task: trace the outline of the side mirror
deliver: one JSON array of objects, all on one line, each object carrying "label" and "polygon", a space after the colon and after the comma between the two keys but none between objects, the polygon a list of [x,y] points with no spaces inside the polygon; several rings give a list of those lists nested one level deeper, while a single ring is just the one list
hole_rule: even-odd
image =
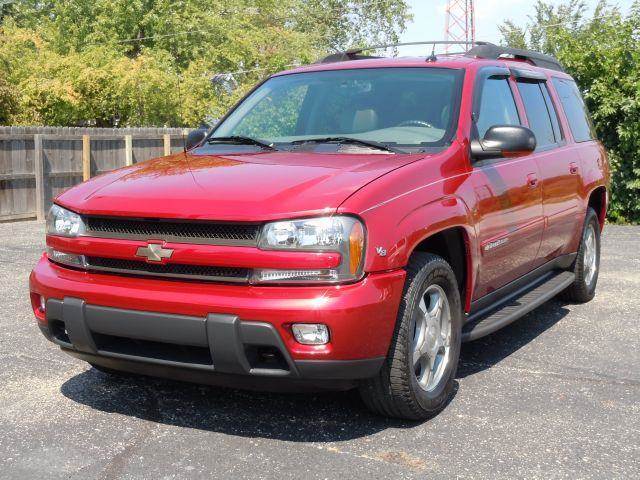
[{"label": "side mirror", "polygon": [[199,129],[189,132],[185,144],[185,149],[190,150],[199,145],[203,141],[207,134],[207,131],[203,129]]},{"label": "side mirror", "polygon": [[521,126],[501,125],[496,125],[488,129],[482,140],[473,140],[471,143],[471,153],[474,159],[502,158],[507,157],[517,157],[526,155],[534,151],[536,147],[536,140],[535,135],[529,128]]}]

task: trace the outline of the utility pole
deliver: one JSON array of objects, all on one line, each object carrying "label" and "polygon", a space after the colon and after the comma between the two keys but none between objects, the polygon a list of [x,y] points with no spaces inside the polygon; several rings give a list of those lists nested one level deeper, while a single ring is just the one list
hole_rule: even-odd
[{"label": "utility pole", "polygon": [[[466,42],[470,48],[475,41],[475,25],[474,4],[473,0],[448,0],[446,10],[445,40],[449,41]],[[445,52],[449,53],[451,45],[445,46]],[[454,49],[460,47],[453,46]]]}]

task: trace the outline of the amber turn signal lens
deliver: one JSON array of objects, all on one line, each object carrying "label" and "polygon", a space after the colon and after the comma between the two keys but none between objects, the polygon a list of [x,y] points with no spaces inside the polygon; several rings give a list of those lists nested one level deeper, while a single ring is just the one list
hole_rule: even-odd
[{"label": "amber turn signal lens", "polygon": [[364,243],[364,233],[362,225],[358,222],[353,224],[349,237],[349,250],[350,274],[355,275],[359,272],[363,255]]}]

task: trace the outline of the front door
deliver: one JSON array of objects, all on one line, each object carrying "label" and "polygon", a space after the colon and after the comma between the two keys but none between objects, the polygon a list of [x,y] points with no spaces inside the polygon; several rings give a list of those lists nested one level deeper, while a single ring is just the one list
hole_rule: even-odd
[{"label": "front door", "polygon": [[[499,158],[474,162],[472,177],[477,202],[475,211],[480,250],[478,279],[474,293],[474,300],[490,293],[527,273],[533,269],[538,253],[544,228],[540,174],[534,156],[529,155],[518,158]],[[482,138],[487,130],[493,125],[521,125],[521,120],[515,103],[509,70],[492,68],[485,72],[480,71],[475,93],[474,108],[475,134]]]}]

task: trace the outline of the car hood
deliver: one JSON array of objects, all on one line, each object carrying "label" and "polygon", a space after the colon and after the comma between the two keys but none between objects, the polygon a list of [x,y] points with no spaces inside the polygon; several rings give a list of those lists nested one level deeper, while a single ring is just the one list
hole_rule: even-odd
[{"label": "car hood", "polygon": [[254,154],[218,155],[179,154],[148,161],[104,174],[69,190],[59,196],[56,203],[83,214],[169,218],[253,221],[331,213],[348,197],[366,184],[395,169],[424,157],[416,154],[351,154],[295,152],[267,152]]}]

